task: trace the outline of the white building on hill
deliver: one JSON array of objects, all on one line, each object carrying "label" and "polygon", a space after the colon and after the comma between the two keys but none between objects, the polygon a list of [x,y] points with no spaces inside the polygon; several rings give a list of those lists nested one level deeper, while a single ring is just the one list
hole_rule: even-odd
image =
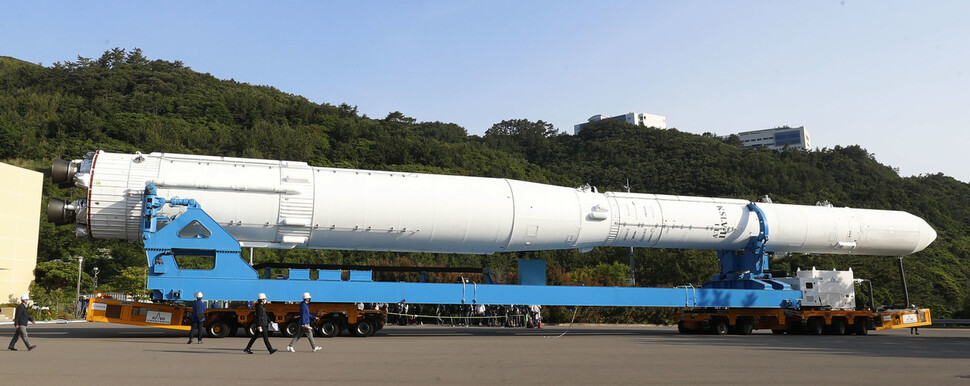
[{"label": "white building on hill", "polygon": [[737,133],[744,147],[765,147],[775,150],[781,150],[786,147],[793,149],[812,150],[811,141],[808,131],[802,126],[795,128],[785,127],[744,132]]},{"label": "white building on hill", "polygon": [[658,115],[643,113],[637,113],[631,112],[627,114],[609,117],[601,114],[595,115],[589,118],[587,123],[583,123],[574,125],[574,134],[578,134],[588,122],[591,122],[605,120],[619,120],[636,125],[641,125],[663,129],[667,129],[666,118],[667,117]]}]

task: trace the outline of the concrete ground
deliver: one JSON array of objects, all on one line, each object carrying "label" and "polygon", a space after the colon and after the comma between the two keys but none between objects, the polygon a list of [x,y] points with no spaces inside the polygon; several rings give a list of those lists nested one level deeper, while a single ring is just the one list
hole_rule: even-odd
[{"label": "concrete ground", "polygon": [[[28,332],[37,349],[28,353],[18,341],[19,351],[0,351],[2,385],[55,384],[115,385],[246,384],[497,384],[837,384],[970,383],[970,329],[920,329],[921,336],[910,335],[909,330],[873,332],[868,336],[784,336],[759,331],[749,336],[680,335],[674,327],[634,326],[565,326],[551,326],[544,329],[422,326],[388,327],[369,338],[315,338],[325,349],[311,353],[305,338],[296,344],[297,353],[283,351],[290,338],[272,337],[270,342],[281,351],[269,356],[260,340],[254,347],[254,356],[241,352],[249,338],[205,339],[203,343],[187,345],[184,332],[149,328],[93,323],[30,325]],[[0,335],[8,343],[13,327],[1,326]]]}]

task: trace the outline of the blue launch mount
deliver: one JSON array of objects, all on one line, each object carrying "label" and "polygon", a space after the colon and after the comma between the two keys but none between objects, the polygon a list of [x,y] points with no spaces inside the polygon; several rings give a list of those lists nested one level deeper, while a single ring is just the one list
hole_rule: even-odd
[{"label": "blue launch mount", "polygon": [[720,262],[721,274],[713,276],[712,280],[704,284],[702,288],[743,289],[759,289],[792,290],[789,284],[772,279],[771,274],[767,272],[769,265],[769,258],[765,249],[768,239],[769,231],[764,212],[754,203],[749,203],[746,208],[758,218],[759,228],[759,234],[750,238],[743,250],[721,250],[716,252]]},{"label": "blue launch mount", "polygon": [[[725,251],[717,253],[722,261],[722,274],[700,289],[692,286],[671,288],[558,286],[545,286],[545,267],[537,267],[535,262],[520,265],[520,284],[479,284],[463,279],[458,283],[373,282],[372,271],[350,271],[346,280],[341,270],[317,269],[317,279],[311,279],[311,270],[290,268],[286,279],[263,278],[242,258],[239,242],[207,214],[194,199],[166,199],[158,196],[154,184],[145,187],[141,230],[149,268],[147,288],[151,289],[154,300],[192,300],[194,292],[203,291],[209,299],[241,301],[254,299],[259,292],[265,293],[271,301],[300,301],[302,293],[311,292],[316,300],[330,302],[396,303],[403,301],[414,304],[511,304],[678,307],[742,307],[771,308],[797,306],[802,293],[774,281],[761,272],[767,267],[767,257],[763,254],[768,232],[763,213],[752,203],[748,208],[758,216],[762,231],[743,252]],[[165,205],[186,207],[182,214],[170,217],[159,215],[159,210]]]}]

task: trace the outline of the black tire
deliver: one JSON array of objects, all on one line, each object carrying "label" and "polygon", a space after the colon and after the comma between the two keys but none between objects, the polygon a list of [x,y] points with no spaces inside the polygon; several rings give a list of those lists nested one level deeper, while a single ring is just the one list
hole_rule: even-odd
[{"label": "black tire", "polygon": [[735,330],[738,335],[750,335],[753,330],[753,325],[752,321],[746,318],[739,318],[736,322]]},{"label": "black tire", "polygon": [[728,326],[725,320],[719,318],[712,321],[711,324],[711,333],[715,335],[726,335],[728,331]]},{"label": "black tire", "polygon": [[384,318],[382,315],[375,313],[371,313],[373,314],[367,314],[367,317],[371,320],[375,327],[375,332],[380,330],[384,328],[385,323]]},{"label": "black tire", "polygon": [[824,328],[824,323],[823,319],[816,317],[812,317],[807,321],[806,326],[806,333],[813,335],[822,335]]},{"label": "black tire", "polygon": [[772,334],[776,335],[780,335],[785,334],[787,330],[783,329],[771,329]]},{"label": "black tire", "polygon": [[256,335],[257,331],[256,332],[257,326],[255,323],[251,323],[251,324],[245,327],[245,332],[247,337],[251,337]]},{"label": "black tire", "polygon": [[301,327],[298,320],[293,320],[286,324],[285,324],[281,332],[286,337],[294,337]]},{"label": "black tire", "polygon": [[846,325],[846,321],[841,318],[834,318],[829,328],[829,333],[833,335],[845,335],[847,330]]},{"label": "black tire", "polygon": [[339,321],[334,319],[326,319],[321,321],[317,330],[321,336],[331,338],[339,335],[341,329]]},{"label": "black tire", "polygon": [[864,317],[858,317],[860,318],[855,318],[852,330],[854,334],[862,336],[868,334],[868,329],[869,319]]},{"label": "black tire", "polygon": [[230,327],[226,322],[222,321],[217,321],[208,326],[207,332],[210,337],[217,338],[224,338],[230,334]]},{"label": "black tire", "polygon": [[367,320],[371,328],[367,335],[365,336],[374,336],[379,329],[378,325],[380,324],[379,321],[372,318],[368,318],[365,320]]},{"label": "black tire", "polygon": [[373,335],[375,329],[371,321],[365,319],[357,322],[350,326],[349,330],[350,330],[351,335],[359,337],[365,337]]},{"label": "black tire", "polygon": [[694,332],[690,329],[686,327],[686,323],[684,321],[680,321],[679,323],[678,321],[678,329],[679,333],[684,334],[690,334]]}]

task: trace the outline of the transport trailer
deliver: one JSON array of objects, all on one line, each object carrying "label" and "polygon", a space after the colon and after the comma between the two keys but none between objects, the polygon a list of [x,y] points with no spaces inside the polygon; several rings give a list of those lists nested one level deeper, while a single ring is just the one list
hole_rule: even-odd
[{"label": "transport trailer", "polygon": [[873,311],[865,310],[805,310],[783,309],[752,309],[748,308],[726,309],[688,309],[679,315],[678,331],[685,334],[707,332],[717,335],[731,334],[746,335],[751,334],[756,329],[770,329],[774,334],[849,335],[847,334],[866,335],[869,330],[878,330],[913,327],[928,326],[932,324],[930,309],[910,309]]},{"label": "transport trailer", "polygon": [[932,324],[930,309],[913,308],[901,309],[855,310],[855,299],[854,284],[863,281],[854,279],[852,271],[820,271],[814,269],[803,271],[799,270],[794,278],[774,278],[801,290],[803,297],[789,308],[695,308],[688,309],[678,314],[678,331],[684,334],[706,332],[717,335],[732,334],[747,335],[758,329],[769,329],[775,334],[804,334],[819,335],[823,334],[842,335],[848,334],[865,335],[872,330],[927,326]]},{"label": "transport trailer", "polygon": [[[280,302],[297,302],[302,292],[318,293],[327,303],[514,304],[604,306],[685,307],[697,310],[775,310],[776,327],[788,328],[792,312],[807,323],[819,316],[825,324],[848,317],[855,307],[853,275],[774,278],[768,266],[773,253],[904,256],[924,250],[938,235],[926,221],[907,212],[773,203],[766,199],[757,203],[739,199],[610,192],[601,193],[591,186],[571,188],[505,179],[311,167],[307,163],[163,153],[117,154],[97,151],[75,161],[55,160],[51,174],[54,184],[84,188],[87,196],[75,200],[49,199],[48,220],[59,225],[73,225],[78,237],[142,241],[148,264],[147,286],[154,301],[192,301],[192,294],[200,291],[217,300],[244,301],[261,292]],[[350,271],[347,276],[333,269],[288,269],[285,280],[263,277],[241,256],[242,248],[314,249],[471,254],[570,249],[586,252],[600,246],[714,250],[720,261],[720,273],[699,288],[546,286],[544,262],[519,260],[518,284],[377,282],[370,271]],[[382,326],[383,315],[344,310],[319,311],[324,336],[346,327],[354,335],[369,335]],[[222,321],[213,335],[229,334],[252,324],[250,311],[231,311],[210,321]],[[728,311],[723,331],[742,321],[741,331],[762,327],[760,313],[735,317]],[[868,319],[886,326],[912,326],[912,316],[872,313]],[[684,330],[698,330],[722,318],[709,311],[710,317],[684,321]],[[267,309],[285,331],[293,317],[288,309]],[[806,314],[815,310],[844,312],[836,317]],[[854,328],[857,314],[843,324]]]},{"label": "transport trailer", "polygon": [[144,303],[102,298],[94,298],[89,301],[86,317],[86,321],[95,322],[112,323],[183,330],[190,330],[188,318],[193,308],[189,307],[151,303]]},{"label": "transport trailer", "polygon": [[[86,317],[87,321],[173,329],[186,331],[190,329],[190,315],[193,307],[152,303],[144,303],[102,298],[94,298],[89,303]],[[384,327],[387,315],[385,310],[375,309],[360,309],[354,303],[310,303],[310,312],[319,318],[312,323],[317,336],[332,337],[339,335],[342,330],[347,330],[350,335],[362,337],[371,336]],[[254,310],[246,308],[211,308],[206,310],[206,319],[204,325],[210,337],[220,338],[235,335],[241,327],[248,336],[254,335]],[[269,318],[280,326],[280,333],[291,338],[299,329],[299,304],[271,303],[265,306]]]},{"label": "transport trailer", "polygon": [[[387,315],[385,310],[375,309],[359,309],[357,305],[352,303],[309,303],[310,312],[319,318],[310,323],[314,329],[315,334],[319,336],[332,337],[339,335],[342,330],[346,330],[353,336],[364,337],[371,336],[384,327]],[[246,308],[216,308],[207,310],[204,325],[210,337],[220,338],[235,335],[241,327],[247,336],[255,335],[254,310]],[[272,303],[265,305],[268,317],[279,325],[281,334],[288,337],[294,336],[299,329],[299,304]]]}]

